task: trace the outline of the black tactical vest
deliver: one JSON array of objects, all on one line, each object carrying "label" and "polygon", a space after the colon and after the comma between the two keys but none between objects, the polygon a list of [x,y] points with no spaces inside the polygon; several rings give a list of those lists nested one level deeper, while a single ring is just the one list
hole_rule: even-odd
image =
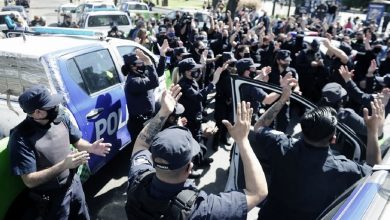
[{"label": "black tactical vest", "polygon": [[191,213],[195,202],[198,196],[199,191],[195,189],[185,189],[181,191],[173,198],[165,200],[159,200],[152,198],[149,194],[148,190],[154,176],[155,176],[155,172],[151,171],[147,171],[142,174],[136,178],[134,185],[128,189],[127,195],[126,212],[127,216],[129,220],[153,220],[157,219],[176,220],[187,219]]}]

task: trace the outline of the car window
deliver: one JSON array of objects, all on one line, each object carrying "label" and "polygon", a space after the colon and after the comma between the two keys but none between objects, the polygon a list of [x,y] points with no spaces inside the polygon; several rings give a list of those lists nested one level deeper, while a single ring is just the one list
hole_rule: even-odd
[{"label": "car window", "polygon": [[90,94],[100,91],[118,83],[119,83],[119,77],[110,54],[107,50],[100,50],[78,56],[74,58],[86,86]]},{"label": "car window", "polygon": [[148,10],[146,6],[145,5],[137,4],[129,4],[129,6],[128,10]]},{"label": "car window", "polygon": [[111,26],[110,25],[113,23],[119,25],[129,25],[129,21],[125,15],[98,15],[96,16],[90,16],[88,20],[88,27]]},{"label": "car window", "polygon": [[6,23],[5,20],[5,16],[7,15],[0,15],[0,24],[5,24]]},{"label": "car window", "polygon": [[74,59],[71,59],[66,62],[66,63],[68,70],[69,74],[74,82],[76,82],[79,86],[81,88],[87,93],[89,93],[88,89],[86,87],[80,72],[78,68],[76,63],[75,63]]}]

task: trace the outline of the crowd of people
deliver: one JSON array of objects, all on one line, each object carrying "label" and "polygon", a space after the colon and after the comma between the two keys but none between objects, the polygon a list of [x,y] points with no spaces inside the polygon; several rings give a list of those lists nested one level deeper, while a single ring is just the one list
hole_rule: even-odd
[{"label": "crowd of people", "polygon": [[[117,29],[113,29],[110,36],[130,39],[138,42],[160,56],[157,66],[140,49],[123,56],[124,64],[121,69],[126,79],[124,90],[128,107],[129,119],[126,126],[134,138],[128,181],[126,211],[128,219],[245,219],[252,207],[261,206],[258,219],[314,219],[340,194],[358,180],[371,172],[372,166],[381,162],[381,152],[377,139],[383,136],[384,121],[389,111],[390,85],[390,40],[377,33],[375,23],[342,24],[319,18],[308,18],[304,16],[293,16],[283,19],[271,19],[265,12],[261,15],[245,8],[233,13],[218,8],[201,27],[191,14],[178,12],[173,20],[167,18],[143,20],[141,16],[136,23],[136,27],[128,33],[116,35]],[[51,95],[42,87],[34,87],[20,96],[19,103],[29,117],[13,131],[10,138],[11,160],[13,174],[21,176],[26,185],[38,192],[52,192],[50,181],[55,179],[58,183],[79,192],[73,196],[67,189],[59,195],[52,195],[56,202],[45,214],[51,219],[64,219],[68,216],[78,216],[83,219],[89,219],[84,196],[79,183],[70,170],[87,161],[90,153],[103,156],[109,152],[110,145],[99,140],[91,145],[82,139],[78,130],[71,125],[65,116],[57,122],[59,98]],[[244,169],[245,188],[216,195],[197,190],[188,178],[201,178],[195,171],[199,167],[210,165],[214,160],[206,157],[205,137],[214,138],[213,148],[216,152],[231,136],[239,149]],[[355,131],[367,146],[363,161],[356,162],[331,149],[330,145],[336,142],[338,122],[342,122]],[[233,124],[233,108],[230,78],[231,74],[276,85],[284,88],[282,94],[270,93],[249,84],[243,84],[240,89],[242,102],[237,104],[235,119]],[[163,93],[159,103],[155,102],[154,91],[159,85],[158,77],[163,75],[166,68],[170,71],[174,86]],[[201,128],[207,113],[204,108],[209,106],[208,94],[215,91],[215,128]],[[303,96],[320,107],[309,111],[290,107],[290,97],[292,93]],[[294,111],[301,119],[302,137],[294,140],[287,131],[290,117]],[[45,157],[49,146],[63,142],[64,136],[67,144],[49,152],[50,160]],[[71,143],[81,152],[62,151]],[[250,132],[254,132],[255,140],[251,147],[248,136]],[[309,31],[317,36],[307,41]],[[258,148],[261,155],[256,155],[252,148]],[[267,174],[262,167],[263,163],[267,164]],[[42,170],[48,163],[51,167]],[[37,157],[33,149],[39,152]]]}]

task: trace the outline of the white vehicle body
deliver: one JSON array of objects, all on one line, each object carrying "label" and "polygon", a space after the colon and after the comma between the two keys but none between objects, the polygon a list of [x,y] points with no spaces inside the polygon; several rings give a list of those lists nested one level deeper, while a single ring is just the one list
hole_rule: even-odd
[{"label": "white vehicle body", "polygon": [[96,11],[94,12],[88,12],[83,15],[79,23],[80,28],[81,28],[100,31],[105,33],[106,34],[111,29],[111,25],[113,24],[117,25],[118,29],[124,32],[124,33],[128,33],[131,29],[132,28],[131,21],[129,17],[125,12],[117,11]]},{"label": "white vehicle body", "polygon": [[59,24],[63,23],[63,19],[65,15],[71,15],[73,19],[74,13],[75,9],[76,11],[77,6],[76,4],[68,3],[67,3],[59,6],[55,11],[57,14],[57,19],[58,24]]},{"label": "white vehicle body", "polygon": [[114,3],[111,1],[95,1],[89,2],[91,1],[86,1],[86,2],[79,5],[77,7],[74,11],[75,15],[75,22],[78,24],[80,20],[84,13],[96,10],[113,10],[116,8]]}]

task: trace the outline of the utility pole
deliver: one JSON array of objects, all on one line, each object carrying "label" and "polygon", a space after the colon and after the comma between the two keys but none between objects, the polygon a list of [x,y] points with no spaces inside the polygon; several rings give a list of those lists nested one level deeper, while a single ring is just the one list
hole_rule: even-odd
[{"label": "utility pole", "polygon": [[[291,4],[292,0],[289,0],[288,10],[287,15],[288,18],[290,16],[290,12]],[[296,5],[296,7],[297,7],[297,6]]]},{"label": "utility pole", "polygon": [[275,9],[276,1],[277,0],[273,0],[273,5],[272,12],[272,16],[274,16]]}]

